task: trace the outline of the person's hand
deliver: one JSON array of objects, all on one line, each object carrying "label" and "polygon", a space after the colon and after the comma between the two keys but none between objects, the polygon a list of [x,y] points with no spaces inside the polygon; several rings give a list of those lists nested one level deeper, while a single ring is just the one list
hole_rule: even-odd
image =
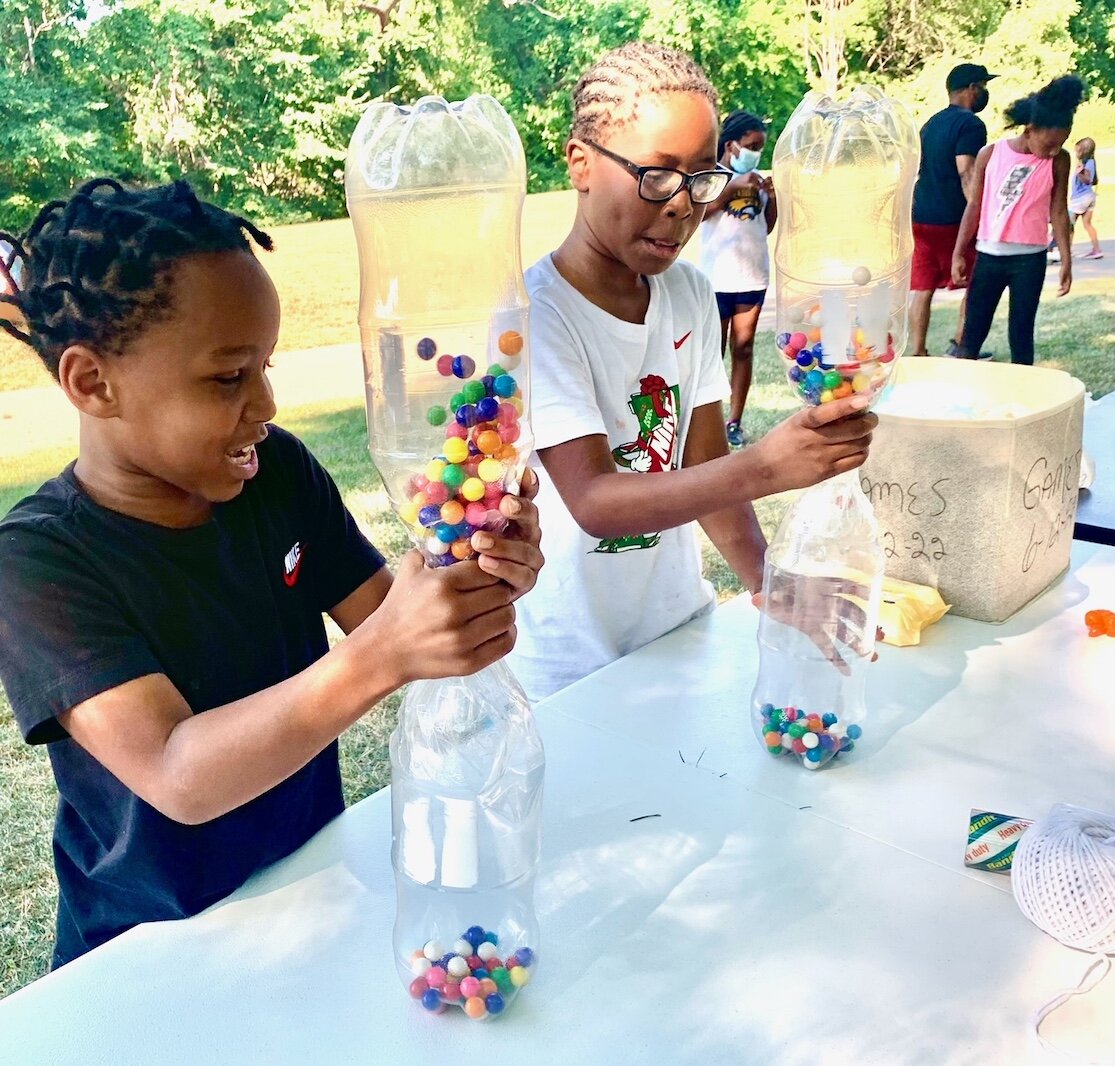
[{"label": "person's hand", "polygon": [[540,531],[538,510],[533,501],[540,485],[532,469],[526,468],[521,483],[519,496],[507,495],[500,502],[500,512],[508,521],[504,529],[498,533],[481,530],[473,534],[470,544],[479,554],[478,565],[485,572],[506,582],[513,590],[512,600],[517,599],[533,587],[544,561],[540,548]]},{"label": "person's hand", "polygon": [[391,587],[379,608],[347,637],[357,655],[378,663],[390,663],[400,685],[411,680],[471,674],[499,660],[513,648],[516,634],[513,601],[517,594],[515,586],[481,569],[477,560],[469,560],[438,568],[427,568],[420,553],[411,550],[402,558]]},{"label": "person's hand", "polygon": [[753,446],[737,453],[740,462],[757,463],[760,478],[769,485],[767,494],[811,486],[838,474],[857,468],[866,460],[873,430],[879,419],[865,410],[870,398],[857,394],[814,407],[804,407],[770,431]]},{"label": "person's hand", "polygon": [[951,272],[953,284],[958,287],[963,287],[967,281],[967,261],[963,253],[954,253],[952,260],[952,267]]},{"label": "person's hand", "polygon": [[[869,656],[872,662],[879,658],[866,634],[866,614],[858,598],[864,590],[851,581],[830,577],[813,578],[799,586],[790,575],[784,575],[770,588],[768,597],[759,592],[750,597],[754,605],[779,621],[803,632],[818,648],[827,660],[842,674],[850,675],[850,660]],[[876,627],[875,642],[883,640],[882,630]]]},{"label": "person's hand", "polygon": [[1072,281],[1072,267],[1070,259],[1062,258],[1060,273],[1058,295],[1059,297],[1067,295],[1071,289]]}]

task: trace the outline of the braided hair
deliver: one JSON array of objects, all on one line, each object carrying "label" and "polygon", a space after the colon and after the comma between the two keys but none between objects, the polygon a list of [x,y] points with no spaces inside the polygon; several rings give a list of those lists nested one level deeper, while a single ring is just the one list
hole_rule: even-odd
[{"label": "braided hair", "polygon": [[765,134],[767,130],[767,125],[764,120],[753,114],[741,109],[732,112],[724,121],[722,125],[717,148],[717,158],[722,156],[728,143],[734,140],[738,140],[750,133],[758,131]]},{"label": "braided hair", "polygon": [[598,140],[606,129],[636,120],[638,96],[646,94],[695,93],[707,98],[715,111],[718,101],[716,91],[703,69],[693,60],[682,52],[656,44],[641,41],[628,43],[605,54],[582,75],[573,92],[574,116],[571,136],[579,139]]},{"label": "braided hair", "polygon": [[70,344],[84,343],[106,354],[120,354],[144,329],[172,313],[172,265],[192,254],[251,250],[245,232],[263,249],[272,250],[272,239],[247,220],[210,203],[200,201],[186,180],[151,188],[126,188],[111,178],[98,178],[81,185],[69,199],[46,203],[22,238],[0,232],[0,244],[9,243],[8,277],[18,280],[11,295],[0,295],[0,302],[16,306],[28,328],[27,333],[0,317],[0,327],[20,341],[32,347],[56,380],[61,355]]},{"label": "braided hair", "polygon": [[1066,75],[1054,79],[1038,91],[1011,104],[1004,113],[1010,126],[1029,126],[1041,129],[1071,129],[1075,112],[1085,96],[1085,87],[1081,79],[1073,75]]}]

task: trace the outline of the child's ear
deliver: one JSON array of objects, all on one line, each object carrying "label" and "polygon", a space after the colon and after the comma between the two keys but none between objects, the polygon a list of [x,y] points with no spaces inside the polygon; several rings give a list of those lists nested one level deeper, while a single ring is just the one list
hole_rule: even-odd
[{"label": "child's ear", "polygon": [[106,373],[105,357],[85,345],[71,345],[63,353],[59,361],[58,371],[59,383],[70,402],[82,413],[98,418],[111,418],[117,415],[117,399],[110,375]]},{"label": "child's ear", "polygon": [[571,139],[567,142],[566,149],[567,165],[571,183],[574,189],[580,193],[588,192],[588,173],[589,163],[587,146],[579,140]]}]

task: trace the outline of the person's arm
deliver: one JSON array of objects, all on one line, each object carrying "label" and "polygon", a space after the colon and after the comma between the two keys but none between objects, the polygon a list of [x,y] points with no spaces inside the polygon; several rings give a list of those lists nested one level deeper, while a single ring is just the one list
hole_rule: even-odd
[{"label": "person's arm", "polygon": [[778,216],[778,207],[774,184],[772,180],[768,180],[765,189],[768,195],[768,199],[764,214],[766,222],[768,235],[772,232],[777,222]]},{"label": "person's arm", "polygon": [[955,162],[957,171],[966,200],[970,202],[972,198],[972,183],[974,178],[976,157],[971,155],[956,155]]},{"label": "person's arm", "polygon": [[[863,464],[877,418],[865,411],[869,398],[854,396],[798,411],[749,448],[680,469],[641,475],[618,472],[604,434],[589,434],[539,451],[539,456],[572,516],[588,535],[601,538],[660,531],[700,519],[723,509],[725,499],[753,500],[791,488],[802,488]],[[646,477],[655,479],[649,489]]]},{"label": "person's arm", "polygon": [[[747,590],[754,593],[761,589],[766,541],[758,522],[752,503],[746,499],[732,499],[726,507],[705,514],[700,520],[701,526]],[[682,461],[683,468],[695,466],[730,455],[720,402],[702,405],[694,411]]]},{"label": "person's arm", "polygon": [[[508,653],[514,642],[512,590],[470,562],[431,571],[414,551],[404,558],[399,574],[372,615],[318,661],[296,675],[265,690],[196,715],[165,674],[150,674],[111,688],[58,715],[58,721],[68,734],[130,789],[168,817],[187,824],[202,824],[250,801],[296,772],[378,701],[411,679],[473,673]],[[376,598],[385,580],[376,574],[366,582],[378,587],[367,594]]]},{"label": "person's arm", "polygon": [[475,561],[435,570],[425,567],[418,552],[407,553],[395,582],[384,566],[327,612],[348,635],[322,658],[295,676],[258,693],[195,716],[167,676],[152,673],[107,690],[58,715],[58,721],[68,734],[140,797],[172,819],[189,824],[206,822],[247,802],[288,778],[385,696],[411,679],[472,674],[509,652],[515,640],[513,601],[532,587],[542,564],[533,474],[527,474],[522,489],[524,498],[504,497],[500,510],[513,522],[504,534],[475,533],[472,545],[484,553]]},{"label": "person's arm", "polygon": [[1077,179],[1083,184],[1089,185],[1093,185],[1093,175],[1088,166],[1088,160],[1080,162],[1077,166],[1075,171]]},{"label": "person's arm", "polygon": [[704,219],[708,219],[724,210],[728,203],[737,196],[740,190],[747,187],[766,188],[770,183],[769,179],[764,179],[756,170],[743,175],[735,175],[729,180],[721,194],[716,199],[705,206]]},{"label": "person's arm", "polygon": [[1068,214],[1067,199],[1070,174],[1070,161],[1068,152],[1062,149],[1053,161],[1053,175],[1054,179],[1050,204],[1050,214],[1053,232],[1061,257],[1058,296],[1064,296],[1070,291],[1072,283],[1071,230]]},{"label": "person's arm", "polygon": [[960,226],[953,252],[952,271],[952,280],[958,287],[967,283],[967,268],[966,251],[978,230],[983,194],[986,165],[993,150],[993,146],[986,146],[977,155],[970,186],[967,205]]}]

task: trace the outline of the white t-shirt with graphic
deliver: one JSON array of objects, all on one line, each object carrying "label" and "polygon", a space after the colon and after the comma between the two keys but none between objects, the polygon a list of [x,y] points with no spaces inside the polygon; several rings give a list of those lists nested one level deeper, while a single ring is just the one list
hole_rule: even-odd
[{"label": "white t-shirt with graphic", "polygon": [[[562,278],[547,255],[525,273],[531,301],[531,422],[536,448],[545,449],[588,435],[605,434],[619,471],[645,477],[645,492],[655,492],[654,472],[679,469],[693,410],[725,399],[730,393],[721,357],[718,313],[710,283],[694,266],[682,260],[649,281],[650,301],[643,325],[622,321],[590,302]],[[714,590],[703,577],[695,522],[666,531],[601,540],[584,532],[577,524],[535,453],[530,461],[540,480],[538,503],[546,563],[533,590],[517,603],[518,642],[509,662],[533,700],[543,698],[680,625],[714,604]]]},{"label": "white t-shirt with graphic", "polygon": [[767,289],[769,284],[769,265],[768,234],[765,212],[769,198],[767,192],[747,185],[726,205],[724,209],[701,223],[699,230],[701,244],[699,259],[702,271],[709,277],[716,292],[753,292]]}]

